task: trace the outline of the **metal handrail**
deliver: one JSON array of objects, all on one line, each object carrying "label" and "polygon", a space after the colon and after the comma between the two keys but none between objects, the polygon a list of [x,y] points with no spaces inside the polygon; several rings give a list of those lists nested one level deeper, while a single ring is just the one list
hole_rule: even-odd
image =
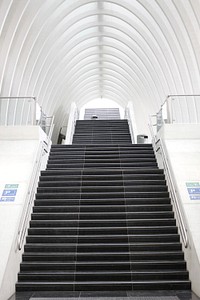
[{"label": "metal handrail", "polygon": [[17,233],[17,250],[21,250],[22,248],[26,233],[27,230],[29,217],[33,202],[39,175],[40,171],[42,156],[45,150],[45,143],[41,142],[37,153],[34,167],[30,181],[25,203],[22,213]]},{"label": "metal handrail", "polygon": [[[24,116],[26,116],[26,124],[28,124],[29,117],[31,116],[31,119],[32,125],[35,125],[36,123],[36,97],[30,96],[14,96],[16,97],[12,96],[11,97],[7,96],[0,96],[0,100],[5,100],[9,103],[6,104],[6,112],[4,117],[5,121],[4,120],[4,125],[9,125],[7,124],[8,120],[8,113],[10,104],[8,100],[14,100],[12,99],[19,100],[26,100],[30,99],[34,101],[34,106],[33,110],[32,115],[30,115],[30,106],[28,113],[24,114],[24,103],[23,106],[21,113],[20,121],[20,125],[22,125],[22,121]],[[15,125],[16,117],[17,103],[14,104],[14,109],[12,121],[12,125]]]},{"label": "metal handrail", "polygon": [[75,103],[73,101],[71,104],[69,116],[67,127],[65,139],[65,144],[72,144],[72,141],[75,128],[76,122],[78,120],[78,116],[79,114],[78,109]]},{"label": "metal handrail", "polygon": [[[166,119],[167,123],[174,123],[174,121],[176,121],[177,116],[178,118],[178,123],[198,123],[200,122],[199,117],[199,112],[200,114],[198,107],[195,102],[196,97],[200,97],[200,94],[171,94],[166,97],[166,98],[162,104],[160,110],[162,114],[162,112],[164,107],[166,106]],[[186,114],[182,112],[183,108],[182,105],[184,99],[186,101],[184,105],[190,106],[190,109],[187,109],[187,114]],[[179,100],[178,101],[180,107],[178,110],[175,106],[175,100]],[[187,99],[190,98],[194,99],[192,103]],[[192,121],[190,120],[192,115]],[[184,116],[188,115],[187,116],[187,117]]]},{"label": "metal handrail", "polygon": [[132,124],[130,116],[130,112],[128,108],[126,108],[125,113],[125,119],[127,119],[129,126],[130,133],[132,142],[133,145],[135,143],[134,138],[134,133]]},{"label": "metal handrail", "polygon": [[162,139],[160,137],[160,143],[159,148],[160,148],[163,161],[164,171],[165,169],[166,174],[165,174],[168,179],[167,180],[170,187],[169,191],[173,202],[174,202],[174,206],[176,211],[176,213],[178,220],[180,233],[184,244],[185,248],[187,248],[189,244],[189,240],[187,230],[187,228],[185,224],[186,223],[185,218],[182,211],[180,207],[179,200],[176,191],[176,187],[175,189],[174,183],[172,179],[171,171],[167,160],[167,156],[165,151],[163,145]]},{"label": "metal handrail", "polygon": [[49,126],[50,128],[49,132],[48,133],[48,139],[51,140],[52,135],[54,127],[54,116],[51,117],[51,122]]},{"label": "metal handrail", "polygon": [[133,110],[133,106],[131,102],[130,101],[125,109],[125,113],[124,118],[127,119],[129,126],[131,136],[132,144],[136,143],[137,142],[136,135],[136,131],[133,125],[134,114]]},{"label": "metal handrail", "polygon": [[[173,181],[170,167],[168,162],[167,155],[164,148],[163,143],[161,138],[159,138],[156,142],[156,138],[153,131],[153,125],[151,119],[151,115],[150,117],[150,122],[149,124],[150,132],[152,136],[152,142],[154,149],[157,153],[160,149],[160,151],[162,158],[163,168],[166,176],[166,180],[168,185],[169,191],[170,196],[174,204],[174,207],[179,227],[180,234],[185,248],[187,248],[189,244],[189,239],[188,234],[185,217],[180,205],[180,202],[178,198],[175,186]],[[160,143],[159,144],[158,148],[156,148],[158,143]]]},{"label": "metal handrail", "polygon": [[166,99],[164,101],[161,105],[162,108],[163,106],[167,101],[169,98],[174,97],[199,97],[200,95],[200,94],[169,94],[171,95],[167,95]]},{"label": "metal handrail", "polygon": [[[48,139],[51,140],[52,135],[54,127],[54,116],[49,116],[44,118],[46,119],[44,120],[51,119],[50,122],[50,124],[49,125],[45,124],[44,125],[40,123],[38,125],[44,130],[47,135]],[[49,128],[49,129],[48,133],[42,128]]]}]

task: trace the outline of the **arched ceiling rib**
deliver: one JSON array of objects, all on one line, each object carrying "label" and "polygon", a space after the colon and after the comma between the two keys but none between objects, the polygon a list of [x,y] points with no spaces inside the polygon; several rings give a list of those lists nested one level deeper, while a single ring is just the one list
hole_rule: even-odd
[{"label": "arched ceiling rib", "polygon": [[79,107],[95,97],[105,97],[118,102],[121,106],[125,106],[128,101],[132,101],[136,110],[142,106],[155,112],[168,94],[185,93],[200,93],[200,28],[200,0],[66,0],[0,0],[0,94],[6,96],[32,95],[37,97],[47,114],[62,114],[61,121],[69,109],[72,100],[76,102]]}]

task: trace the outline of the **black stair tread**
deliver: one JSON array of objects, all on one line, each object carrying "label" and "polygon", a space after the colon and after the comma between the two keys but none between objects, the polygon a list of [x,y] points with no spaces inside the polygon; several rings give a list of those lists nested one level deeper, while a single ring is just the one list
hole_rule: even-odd
[{"label": "black stair tread", "polygon": [[[132,192],[127,191],[123,192],[106,192],[102,193],[96,192],[90,192],[92,193],[86,192],[82,193],[78,192],[70,193],[72,192],[58,192],[57,194],[57,198],[61,196],[63,198],[64,197],[72,198],[72,199],[76,197],[80,199],[81,194],[83,198],[84,195],[84,199],[87,199],[87,196],[93,196],[93,197],[98,199],[98,195],[99,197],[101,193],[102,194],[105,196],[103,198],[109,197],[110,198],[114,197],[118,198],[122,198],[124,195],[124,198],[128,197],[129,198],[140,198],[144,197],[148,198],[155,197],[169,197],[169,192],[167,191],[148,191]],[[50,197],[48,198],[56,197],[55,194],[57,193],[53,192],[44,192],[40,193],[38,192],[36,196],[36,199],[41,199],[38,197]]]},{"label": "black stair tread", "polygon": [[144,182],[149,184],[158,182],[166,183],[163,174],[147,175],[145,176],[141,174],[142,175],[120,175],[116,174],[118,175],[62,175],[42,176],[41,175],[39,184],[52,183],[50,184],[63,183],[69,183],[70,184],[74,182],[78,183],[81,182],[84,184],[97,182],[98,183],[106,183],[106,184],[111,182],[116,183],[120,183],[120,182],[137,184],[138,183],[140,184]]},{"label": "black stair tread", "polygon": [[173,266],[180,265],[184,265],[186,264],[185,261],[181,260],[173,260],[175,261],[167,260],[159,260],[139,261],[135,260],[127,261],[121,261],[111,260],[109,261],[79,261],[73,262],[75,261],[70,262],[62,261],[63,262],[47,261],[38,261],[34,262],[30,261],[24,261],[20,264],[23,265],[48,265],[57,265],[55,266],[64,265],[72,265],[76,264],[76,266],[79,265],[98,265],[96,264],[103,265],[110,265],[114,264],[121,265],[125,264],[126,265],[140,265],[145,267],[148,265],[146,264],[152,265],[156,265],[160,264],[165,265],[171,264]]},{"label": "black stair tread", "polygon": [[[89,250],[86,254],[86,252],[80,252],[76,253],[72,252],[61,252],[63,253],[57,252],[48,252],[48,255],[51,256],[51,255],[54,256],[60,255],[58,256],[75,255],[80,255],[87,256],[89,255],[94,256],[103,255],[101,256],[108,255],[146,255],[150,256],[155,254],[159,256],[159,255],[168,254],[176,255],[183,254],[182,250],[174,251],[159,251],[159,253],[156,251],[137,251],[129,250],[131,251],[126,251],[120,252],[122,251],[116,252],[89,252]],[[47,254],[43,252],[36,252],[38,253],[32,252],[26,252],[22,255],[25,256],[46,256]]]},{"label": "black stair tread", "polygon": [[[111,234],[105,236],[104,234],[91,234],[83,235],[79,234],[75,235],[65,235],[67,234],[61,235],[58,234],[54,236],[55,238],[64,237],[67,239],[68,238],[75,238],[79,237],[90,238],[112,238],[116,239],[116,236],[112,237],[114,236]],[[158,233],[152,234],[139,234],[141,233],[136,234],[132,234],[126,233],[127,234],[122,234],[118,237],[120,238],[129,236],[130,237],[163,237],[163,234],[156,234]],[[179,234],[175,233],[170,233],[172,234],[165,234],[164,237],[179,237]],[[34,238],[40,237],[43,238],[45,237],[45,233],[44,235],[41,235],[37,234],[39,235],[35,235],[34,234]],[[46,235],[49,237],[49,239],[53,236]],[[33,237],[33,236],[31,236],[29,237]]]},{"label": "black stair tread", "polygon": [[[91,221],[80,219],[82,220],[31,220],[30,223],[30,227],[32,228],[41,226],[42,228],[47,227],[51,227],[53,226],[58,228],[61,227],[81,226],[87,228],[95,225],[96,227],[98,224],[98,228],[105,224],[105,220],[89,220]],[[108,225],[112,225],[113,227],[118,226],[120,225],[118,224],[128,225],[129,227],[129,224],[136,226],[136,225],[142,227],[150,226],[159,224],[159,225],[169,226],[173,226],[177,225],[175,219],[169,218],[171,219],[142,219],[126,220],[118,219],[106,220],[106,224]]]},{"label": "black stair tread", "polygon": [[72,163],[76,164],[80,163],[91,164],[98,164],[105,163],[110,165],[113,164],[119,164],[119,163],[123,164],[140,163],[151,162],[156,163],[156,161],[155,157],[149,157],[145,156],[145,157],[128,158],[122,157],[115,157],[117,158],[111,157],[113,158],[105,157],[91,158],[85,157],[81,158],[75,157],[59,158],[57,157],[56,159],[54,158],[49,159],[48,164],[48,165],[57,164],[65,164]]},{"label": "black stair tread", "polygon": [[[106,234],[104,235],[116,235],[123,236],[126,234],[130,236],[134,234],[131,233],[143,235],[147,234],[152,233],[152,235],[159,234],[159,233],[165,235],[177,234],[177,230],[178,231],[176,226],[162,226],[158,227],[154,226],[144,227],[130,227],[128,228],[124,226],[125,227],[96,227],[92,228],[84,227],[69,227],[71,228],[63,227],[57,227],[53,228],[49,227],[45,227],[29,228],[27,232],[31,235],[65,235],[69,235],[70,231],[74,235],[83,236],[94,235],[99,236]],[[91,234],[91,232],[96,232],[96,234]],[[87,234],[85,235],[85,233],[89,233]]]},{"label": "black stair tread", "polygon": [[[129,215],[134,217],[135,216],[142,216],[147,214],[153,216],[151,217],[160,216],[165,216],[172,215],[173,217],[173,212],[161,212],[157,211],[153,212],[145,212],[141,211],[137,212],[128,212],[122,211],[124,212],[104,212],[104,216],[106,215],[110,215],[115,216],[116,214],[116,217],[120,215],[124,215],[128,216]],[[48,213],[42,212],[44,213],[36,213],[32,214],[32,216],[36,216],[36,215],[40,216],[45,215],[43,216],[56,215],[61,216],[76,215],[87,216],[91,216],[90,212],[81,212],[76,213],[68,212],[69,213],[65,212],[65,213],[60,212],[52,213],[54,212]],[[102,216],[102,213],[100,212],[93,212],[93,214],[92,215],[97,216],[99,215]]]},{"label": "black stair tread", "polygon": [[[83,208],[85,209],[94,208],[98,211],[98,208],[103,208],[107,209],[112,208],[122,208],[122,205],[115,204],[111,205],[107,205],[101,204],[103,205],[96,204],[92,205],[83,205],[81,202],[80,205],[80,209]],[[49,209],[53,209],[51,210],[58,208],[62,209],[67,208],[69,209],[74,207],[71,205],[67,205],[68,204],[64,205],[54,206],[48,205],[36,207],[38,208]],[[172,205],[170,204],[164,204],[160,203],[162,204],[149,204],[150,208],[152,207],[157,208],[163,209],[166,208],[171,209],[172,207]],[[140,204],[130,204],[125,206],[127,207],[125,208],[144,208],[148,209],[148,207],[144,204],[138,205]]]},{"label": "black stair tread", "polygon": [[65,151],[68,149],[96,149],[100,150],[107,149],[112,149],[110,148],[117,149],[128,148],[133,149],[137,148],[144,149],[153,149],[152,144],[130,144],[129,142],[127,143],[123,143],[123,146],[121,143],[113,145],[112,143],[100,144],[90,144],[92,143],[87,144],[87,143],[79,145],[75,144],[67,145],[53,145],[51,149],[51,151],[58,151],[56,150],[63,151],[61,150]]},{"label": "black stair tread", "polygon": [[182,246],[180,242],[175,241],[171,242],[168,241],[164,242],[159,241],[153,243],[151,242],[143,242],[139,241],[141,242],[129,242],[128,246],[127,243],[118,242],[112,243],[79,243],[77,249],[77,243],[53,243],[53,244],[49,242],[45,243],[46,244],[40,242],[34,243],[29,243],[25,245],[25,251],[28,252],[39,251],[37,250],[44,252],[58,252],[58,249],[60,253],[64,252],[67,250],[72,251],[76,251],[76,249],[81,252],[88,252],[88,249],[90,249],[89,251],[95,252],[100,250],[100,248],[102,252],[112,251],[110,252],[118,252],[122,250],[120,249],[126,249],[126,251],[131,250],[136,251],[136,249],[139,251],[144,251],[146,248],[149,252],[150,250],[157,251],[172,250],[172,249],[176,251],[178,250],[182,250]]},{"label": "black stair tread", "polygon": [[109,274],[113,275],[111,274],[160,274],[162,275],[163,273],[168,274],[174,274],[181,275],[183,274],[188,275],[188,271],[180,270],[171,270],[167,269],[165,270],[136,270],[138,271],[130,270],[121,270],[117,271],[113,270],[111,271],[107,270],[101,271],[102,270],[94,271],[69,271],[71,270],[67,271],[62,270],[60,271],[54,270],[53,272],[50,270],[42,270],[38,271],[34,270],[28,271],[29,270],[24,270],[20,273],[23,275],[29,275],[30,273],[34,275],[47,275],[52,276],[56,275],[75,274],[85,275],[92,274],[90,275],[94,274],[94,276],[97,274],[105,274],[105,275]]},{"label": "black stair tread", "polygon": [[[155,284],[162,283],[172,283],[170,284],[177,283],[187,283],[190,281],[188,280],[156,280],[144,281],[138,280],[140,281],[119,281],[121,282],[115,281],[91,281],[87,282],[83,281],[76,281],[76,284],[93,285],[99,284],[108,285],[112,284],[113,285],[117,285],[123,283],[128,283],[133,284],[135,283],[133,282],[142,284],[157,283]],[[49,282],[48,281],[40,282],[41,281],[35,282],[27,281],[25,282],[17,283],[17,285],[38,285],[49,284]],[[74,281],[60,281],[58,282],[55,283],[59,285],[65,284],[65,285],[74,283]]]},{"label": "black stair tread", "polygon": [[[148,205],[150,201],[156,201],[155,205],[156,204],[160,204],[164,201],[168,201],[171,202],[169,197],[153,197],[149,196],[147,199],[147,197],[143,197],[131,198],[132,197],[127,198],[122,196],[121,198],[113,198],[105,199],[103,198],[87,199],[88,198],[80,199],[82,204],[86,203],[84,202],[89,202],[94,204],[100,202],[105,203],[105,204],[110,202],[108,201],[112,201],[116,203],[116,205],[119,205],[118,202],[122,201],[122,205],[126,204],[125,203],[125,201],[133,202],[134,205],[136,201],[138,204],[142,203],[141,205],[143,204],[142,201],[145,201],[145,204]],[[78,205],[73,198],[71,199],[70,198],[62,199],[53,198],[49,199],[44,197],[41,199],[35,199],[36,203],[38,200],[38,202],[42,201],[45,202],[45,201],[49,202],[49,204],[54,201],[65,201],[66,205],[69,200],[74,201],[75,205]]]},{"label": "black stair tread", "polygon": [[[127,186],[85,186],[83,185],[76,188],[81,188],[82,191],[87,190],[93,190],[97,189],[106,190],[112,190],[121,189],[123,188],[127,190],[127,192],[130,188],[142,190],[149,189],[153,190],[155,189],[156,191],[161,189],[163,190],[167,190],[167,189],[166,185],[156,185],[150,186],[152,185],[146,185],[145,182],[143,186],[139,185]],[[73,189],[77,187],[66,186],[62,187],[58,186],[55,187],[51,185],[52,186],[44,187],[38,187],[38,193],[47,190],[47,192],[51,193],[52,190],[58,193]]]},{"label": "black stair tread", "polygon": [[60,175],[67,174],[71,174],[94,175],[100,175],[105,176],[109,174],[110,175],[114,174],[127,175],[132,175],[137,174],[135,175],[148,174],[157,174],[163,174],[163,169],[153,168],[146,168],[140,169],[142,168],[129,168],[128,170],[124,169],[116,168],[115,169],[109,168],[105,169],[107,168],[102,169],[100,168],[96,170],[92,169],[85,169],[83,170],[79,168],[75,168],[72,170],[68,169],[64,170],[60,169],[56,170],[49,170],[41,171],[41,175],[44,176],[46,176],[52,174],[51,176],[54,176],[55,174]]},{"label": "black stair tread", "polygon": [[[177,228],[175,225],[173,226],[168,225],[170,226],[148,226],[150,227],[142,226],[123,226],[111,227],[103,226],[99,228],[100,227],[94,227],[90,228],[86,227],[72,227],[68,228],[64,227],[57,227],[55,226],[54,228],[48,227],[38,227],[37,230],[51,230],[49,231],[58,230],[65,230],[67,231],[75,229],[76,230],[82,230],[80,231],[87,230],[114,230],[114,231],[122,229],[126,229],[127,231],[133,229],[137,230],[144,229],[144,228],[148,230],[155,229],[165,229],[169,230],[172,229]],[[32,229],[35,230],[37,229]]]},{"label": "black stair tread", "polygon": [[73,159],[82,160],[105,160],[110,160],[112,161],[113,159],[117,160],[131,160],[129,161],[136,159],[155,159],[155,155],[152,153],[143,153],[145,154],[135,153],[131,154],[127,152],[128,153],[105,153],[105,152],[102,154],[97,153],[93,153],[87,154],[86,152],[82,154],[81,153],[77,153],[71,154],[73,153],[64,154],[50,155],[49,157],[49,161],[53,160],[57,161],[58,160],[68,160],[70,159],[75,160]]},{"label": "black stair tread", "polygon": [[[134,246],[136,247],[141,245],[148,248],[150,246],[168,246],[166,245],[172,246],[177,245],[181,245],[180,242],[167,242],[165,243],[160,241],[160,242],[151,243],[143,242],[134,242],[136,243],[131,242],[130,241],[128,245],[127,244],[126,242],[107,243],[93,243],[91,244],[87,243],[83,243],[83,242],[78,244],[80,246],[89,246],[94,247],[99,246],[108,246],[108,250],[110,246],[115,246],[116,248],[120,246]],[[25,246],[42,247],[50,247],[63,248],[68,246],[68,243],[61,243],[55,244],[49,243],[45,243],[45,245],[42,243],[30,243]],[[78,243],[74,243],[74,246],[77,246],[77,244]]]},{"label": "black stair tread", "polygon": [[164,180],[159,179],[157,180],[147,180],[149,179],[143,180],[124,180],[123,178],[116,180],[109,179],[111,180],[107,181],[109,180],[99,180],[91,178],[91,180],[85,180],[84,177],[77,179],[76,181],[74,177],[74,179],[72,183],[70,181],[67,185],[66,181],[60,180],[59,181],[54,179],[54,181],[46,181],[44,180],[39,183],[39,187],[45,187],[45,186],[49,187],[50,184],[53,189],[53,187],[57,187],[57,185],[61,185],[65,186],[69,185],[72,186],[76,184],[76,185],[81,186],[90,186],[92,187],[96,185],[99,186],[106,186],[111,184],[115,186],[118,184],[118,186],[123,185],[127,186],[131,186],[131,185],[135,186],[140,185],[138,186],[145,185],[143,186],[160,185],[158,186],[163,185],[163,187],[166,183],[166,181]]}]

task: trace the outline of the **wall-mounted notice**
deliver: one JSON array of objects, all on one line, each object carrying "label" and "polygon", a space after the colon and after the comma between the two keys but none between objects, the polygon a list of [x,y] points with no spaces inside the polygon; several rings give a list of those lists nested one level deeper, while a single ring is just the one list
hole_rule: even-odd
[{"label": "wall-mounted notice", "polygon": [[189,181],[191,182],[186,182],[186,184],[187,190],[191,201],[192,200],[200,200],[200,181]]},{"label": "wall-mounted notice", "polygon": [[1,194],[0,201],[1,202],[14,202],[15,200],[15,199],[19,185],[20,184],[5,184],[4,188]]}]

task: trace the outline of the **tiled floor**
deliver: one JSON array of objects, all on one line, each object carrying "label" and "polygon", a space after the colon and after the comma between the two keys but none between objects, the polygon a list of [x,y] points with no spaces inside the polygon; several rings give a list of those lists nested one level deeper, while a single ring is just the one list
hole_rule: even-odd
[{"label": "tiled floor", "polygon": [[48,300],[67,300],[65,299],[72,300],[87,300],[85,299],[92,300],[200,300],[200,298],[190,291],[173,291],[127,291],[105,292],[24,292],[18,293],[12,296],[9,300]]}]

